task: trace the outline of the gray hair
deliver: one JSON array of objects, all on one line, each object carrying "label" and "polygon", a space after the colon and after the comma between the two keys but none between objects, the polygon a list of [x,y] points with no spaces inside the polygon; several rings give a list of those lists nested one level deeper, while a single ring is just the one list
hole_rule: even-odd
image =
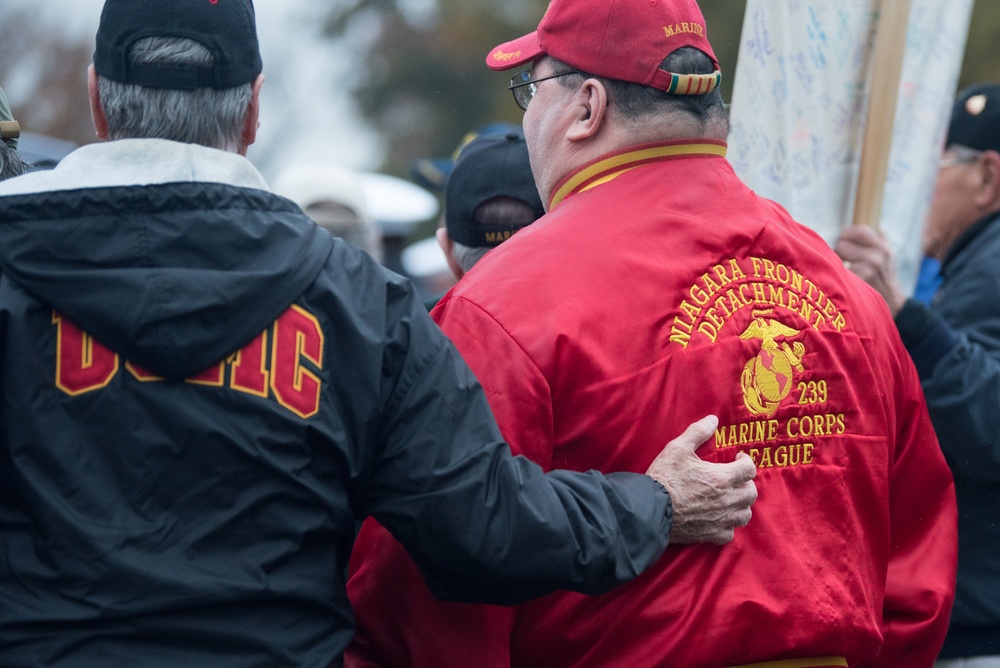
[{"label": "gray hair", "polygon": [[0,181],[19,176],[27,171],[27,166],[18,152],[3,141],[0,141]]},{"label": "gray hair", "polygon": [[[600,81],[607,91],[610,105],[615,105],[624,119],[628,121],[641,121],[648,118],[661,118],[667,114],[682,114],[705,134],[727,134],[729,130],[728,114],[719,87],[704,95],[686,95],[670,94],[655,88],[639,84],[582,73],[582,76],[591,77]],[[673,52],[662,61],[661,69],[678,74],[712,74],[716,69],[710,57],[694,47],[683,47]],[[558,78],[561,85],[570,87],[579,85],[579,80],[575,75]],[[574,69],[550,56],[550,61],[557,72]]]},{"label": "gray hair", "polygon": [[475,264],[485,256],[488,252],[492,250],[492,247],[471,247],[455,242],[453,242],[452,254],[455,261],[462,269],[466,273],[470,271]]},{"label": "gray hair", "polygon": [[[252,83],[225,89],[200,88],[191,90],[160,89],[116,82],[100,77],[98,81],[101,105],[108,123],[109,138],[113,140],[131,138],[157,138],[200,145],[235,152],[241,147],[246,116],[252,93]],[[214,58],[206,47],[191,39],[171,37],[150,37],[136,41],[130,54],[131,62],[144,64],[205,66],[213,64]]]}]

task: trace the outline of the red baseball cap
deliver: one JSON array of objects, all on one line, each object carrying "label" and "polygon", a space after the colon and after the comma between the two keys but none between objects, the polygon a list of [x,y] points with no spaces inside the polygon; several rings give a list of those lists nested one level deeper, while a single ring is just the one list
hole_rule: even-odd
[{"label": "red baseball cap", "polygon": [[[508,70],[548,55],[588,74],[650,86],[673,94],[702,95],[716,88],[721,80],[718,62],[708,41],[705,20],[696,0],[552,0],[536,31],[495,47],[485,60],[492,70]],[[716,70],[712,75],[676,75],[661,69],[660,64],[667,55],[685,46],[697,48],[711,58]]]}]

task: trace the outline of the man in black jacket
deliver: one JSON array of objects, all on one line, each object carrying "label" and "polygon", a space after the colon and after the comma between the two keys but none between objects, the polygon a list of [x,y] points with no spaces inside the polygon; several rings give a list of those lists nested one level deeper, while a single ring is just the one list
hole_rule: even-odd
[{"label": "man in black jacket", "polygon": [[716,428],[712,417],[698,422],[653,461],[647,475],[544,472],[526,459],[513,457],[502,440],[481,389],[455,349],[430,320],[410,285],[363,253],[322,231],[294,204],[271,193],[244,155],[255,138],[262,69],[250,1],[107,0],[88,82],[96,130],[108,142],[80,148],[52,169],[0,183],[0,666],[336,666],[354,628],[343,580],[357,520],[372,514],[407,546],[439,596],[508,604],[562,587],[596,594],[631,579],[657,559],[668,542],[727,542],[748,520],[756,493],[750,459],[711,466],[693,452]]},{"label": "man in black jacket", "polygon": [[949,631],[938,664],[950,667],[950,659],[976,659],[975,666],[1000,667],[1000,526],[996,519],[1000,503],[1000,303],[1000,84],[977,84],[960,92],[955,103],[924,236],[929,253],[942,259],[942,284],[929,307],[905,295],[897,279],[892,251],[884,238],[868,227],[855,227],[845,231],[835,248],[851,268],[884,296],[919,374],[936,434],[954,475],[959,512],[959,558],[956,595]]}]

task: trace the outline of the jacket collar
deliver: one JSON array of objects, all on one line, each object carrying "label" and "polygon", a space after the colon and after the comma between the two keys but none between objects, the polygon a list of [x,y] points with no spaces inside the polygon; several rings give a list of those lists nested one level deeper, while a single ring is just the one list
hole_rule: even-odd
[{"label": "jacket collar", "polygon": [[554,189],[548,207],[549,212],[567,198],[577,193],[585,191],[612,180],[624,173],[642,165],[676,159],[698,157],[726,157],[727,143],[721,140],[701,139],[683,139],[644,144],[625,148],[602,156],[569,173]]},{"label": "jacket collar", "polygon": [[247,159],[239,155],[202,146],[157,139],[124,139],[86,145],[69,154],[54,169],[32,172],[0,183],[0,195],[24,194],[54,191],[121,186],[140,186],[179,182],[209,182],[263,190],[268,189],[266,181]]},{"label": "jacket collar", "polygon": [[946,252],[943,258],[940,273],[948,276],[950,267],[957,256],[988,228],[992,226],[996,221],[1000,220],[1000,211],[995,211],[980,219],[959,236],[953,243]]}]

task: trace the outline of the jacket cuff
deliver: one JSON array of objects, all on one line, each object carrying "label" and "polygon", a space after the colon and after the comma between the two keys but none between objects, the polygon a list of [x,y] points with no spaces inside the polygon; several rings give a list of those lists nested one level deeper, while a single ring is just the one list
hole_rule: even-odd
[{"label": "jacket cuff", "polygon": [[958,342],[958,337],[942,318],[919,301],[909,298],[896,316],[895,321],[901,338],[914,363],[921,381],[931,376],[938,362],[952,350]]}]

